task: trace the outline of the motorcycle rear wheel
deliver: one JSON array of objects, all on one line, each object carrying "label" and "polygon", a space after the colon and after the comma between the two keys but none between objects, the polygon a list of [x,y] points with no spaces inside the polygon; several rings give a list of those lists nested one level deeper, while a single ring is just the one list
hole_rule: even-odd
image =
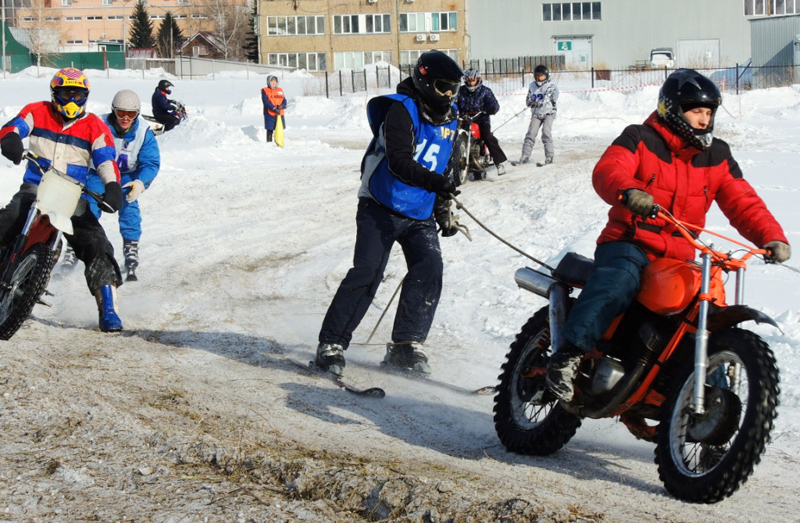
[{"label": "motorcycle rear wheel", "polygon": [[758,336],[747,330],[732,328],[711,334],[709,341],[707,377],[705,387],[706,415],[696,419],[691,413],[694,365],[688,363],[675,379],[676,386],[663,410],[655,453],[655,462],[658,466],[659,475],[667,490],[677,498],[690,502],[715,503],[731,495],[749,478],[765,449],[777,412],[779,389],[778,368],[773,354],[768,345]]},{"label": "motorcycle rear wheel", "polygon": [[11,277],[10,289],[2,293],[0,300],[0,340],[9,340],[18,330],[28,317],[47,285],[53,265],[53,253],[46,244],[37,244],[24,254]]},{"label": "motorcycle rear wheel", "polygon": [[499,377],[500,381],[495,398],[494,421],[497,434],[506,449],[519,454],[544,456],[555,452],[565,445],[575,434],[582,422],[581,418],[564,410],[555,397],[548,390],[545,383],[545,374],[550,357],[550,332],[548,320],[548,307],[543,307],[528,320],[512,344]]}]

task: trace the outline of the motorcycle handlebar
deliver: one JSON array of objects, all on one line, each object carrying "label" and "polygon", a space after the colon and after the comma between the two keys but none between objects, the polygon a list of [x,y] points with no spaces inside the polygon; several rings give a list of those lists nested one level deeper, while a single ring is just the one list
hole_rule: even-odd
[{"label": "motorcycle handlebar", "polygon": [[[758,248],[740,242],[720,234],[696,225],[684,223],[678,220],[667,211],[656,204],[651,211],[647,218],[659,218],[675,226],[679,233],[696,249],[702,252],[710,252],[721,261],[735,264],[744,262],[751,257],[755,255],[761,255],[768,257],[772,255],[772,251],[768,249]],[[747,253],[737,259],[733,259],[730,254],[726,254],[700,242],[692,231],[704,232],[736,244],[747,249]]]},{"label": "motorcycle handlebar", "polygon": [[[62,178],[66,178],[74,181],[74,179],[51,165],[43,166],[40,162],[40,157],[31,151],[26,149],[23,153],[23,159],[31,162],[43,176],[46,171],[52,171]],[[88,189],[81,183],[81,189],[83,193],[93,198],[101,209],[106,212],[112,213],[116,211],[103,200],[103,195]]]}]

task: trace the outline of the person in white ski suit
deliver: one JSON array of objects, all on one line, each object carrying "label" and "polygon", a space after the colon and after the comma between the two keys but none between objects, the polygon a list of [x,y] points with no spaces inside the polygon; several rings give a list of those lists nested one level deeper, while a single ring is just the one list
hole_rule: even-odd
[{"label": "person in white ski suit", "polygon": [[526,100],[526,105],[531,108],[531,120],[523,144],[522,151],[519,163],[523,164],[529,163],[535,140],[540,128],[542,129],[542,136],[541,140],[544,146],[545,160],[541,165],[552,163],[554,155],[554,147],[552,137],[552,126],[556,116],[559,93],[558,87],[550,81],[549,69],[543,65],[538,65],[534,71],[534,81],[530,85]]}]

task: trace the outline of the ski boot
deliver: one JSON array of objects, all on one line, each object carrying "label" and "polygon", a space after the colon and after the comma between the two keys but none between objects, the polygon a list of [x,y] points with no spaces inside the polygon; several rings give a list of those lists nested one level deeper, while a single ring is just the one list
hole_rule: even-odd
[{"label": "ski boot", "polygon": [[329,372],[334,375],[340,377],[342,376],[346,363],[344,356],[344,349],[342,345],[334,343],[319,343],[317,350],[317,354],[313,365],[317,367],[321,370]]},{"label": "ski boot", "polygon": [[396,343],[387,343],[387,352],[381,364],[383,366],[417,374],[427,376],[431,374],[431,370],[427,356],[422,349],[422,344],[414,342],[398,342]]},{"label": "ski boot", "polygon": [[99,326],[101,331],[106,332],[117,332],[123,329],[122,323],[117,313],[118,307],[116,301],[116,287],[111,284],[106,284],[96,291],[95,296],[97,301],[99,313]]},{"label": "ski boot", "polygon": [[136,240],[131,240],[123,239],[123,252],[125,259],[125,266],[127,270],[126,281],[138,281],[138,277],[136,276],[135,271],[138,267],[139,261],[138,254],[139,242]]}]

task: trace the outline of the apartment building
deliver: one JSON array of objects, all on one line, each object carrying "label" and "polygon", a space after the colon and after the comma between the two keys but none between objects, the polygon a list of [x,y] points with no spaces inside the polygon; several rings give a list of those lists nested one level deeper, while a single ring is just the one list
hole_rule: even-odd
[{"label": "apartment building", "polygon": [[[61,51],[97,51],[103,42],[112,42],[121,43],[129,38],[136,0],[29,0],[13,10],[15,26],[25,29],[45,27],[58,35]],[[167,12],[171,12],[184,36],[190,36],[200,31],[213,29],[213,24],[208,15],[207,7],[204,3],[190,0],[179,0],[157,1],[150,0],[145,2],[149,16],[153,24],[154,36]]]},{"label": "apartment building", "polygon": [[317,0],[259,0],[257,27],[260,45],[260,63],[293,67],[319,72],[346,69],[359,69],[382,60],[397,66],[415,63],[420,54],[431,49],[441,50],[460,63],[466,59],[466,23],[465,0]]}]

